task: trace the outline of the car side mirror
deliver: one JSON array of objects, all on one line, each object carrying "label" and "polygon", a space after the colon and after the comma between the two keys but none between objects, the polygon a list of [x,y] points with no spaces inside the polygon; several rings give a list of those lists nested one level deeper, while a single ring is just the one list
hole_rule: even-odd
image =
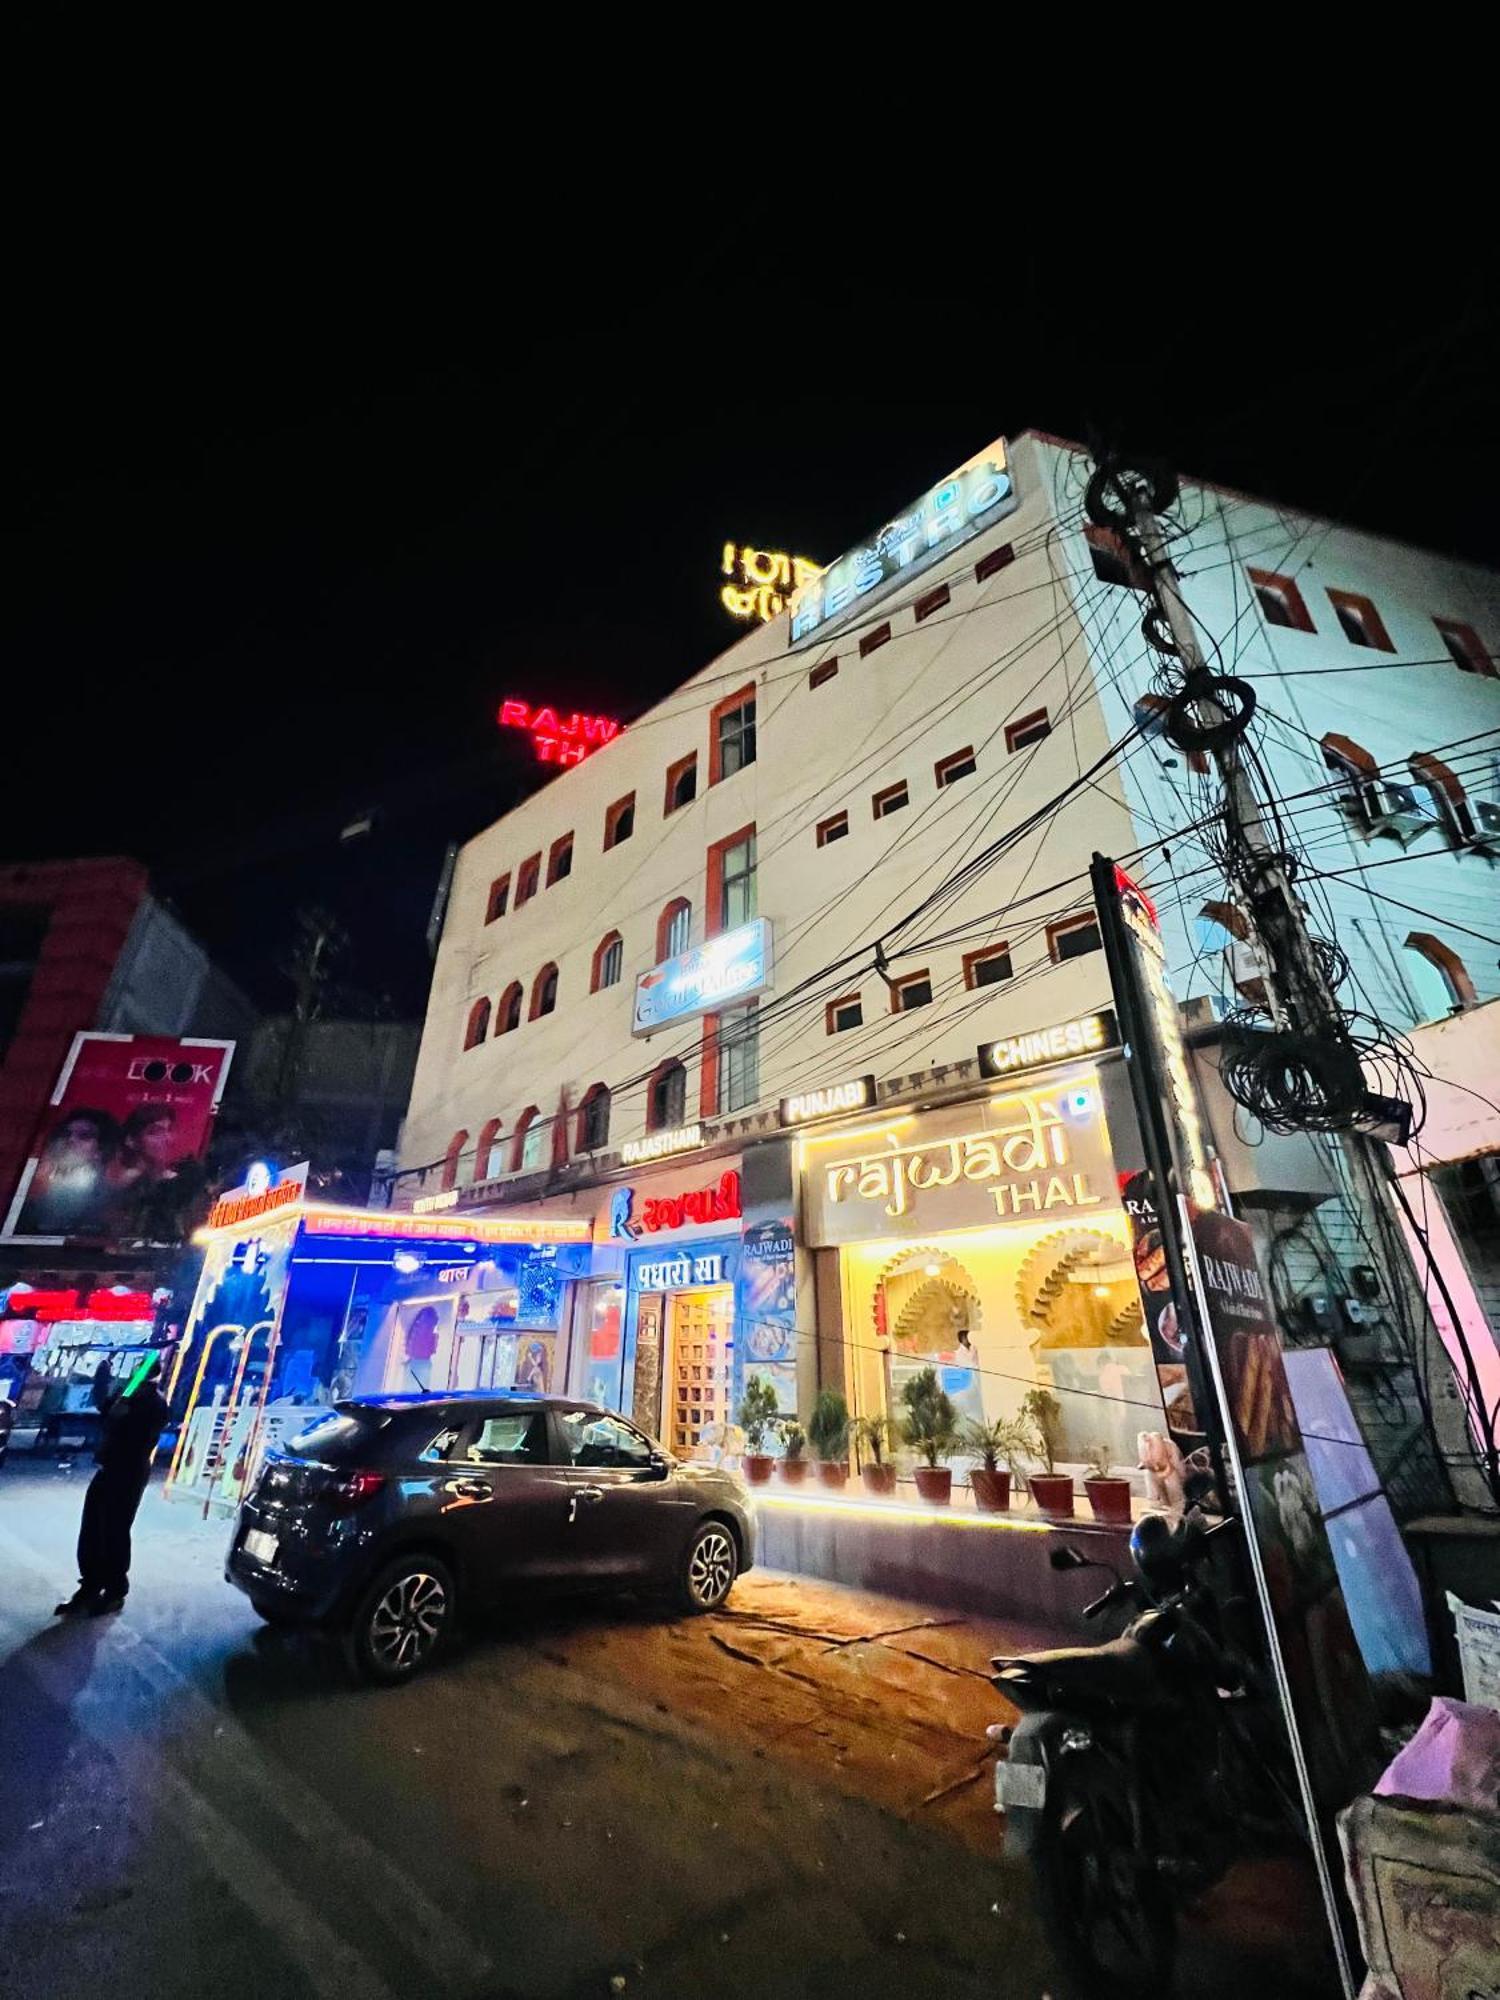
[{"label": "car side mirror", "polygon": [[670,1471],[673,1461],[664,1453],[660,1451],[653,1451],[650,1455],[648,1462],[649,1470],[654,1478],[666,1478]]},{"label": "car side mirror", "polygon": [[1076,1570],[1091,1566],[1078,1550],[1068,1545],[1059,1545],[1051,1550],[1049,1557],[1050,1567],[1055,1571]]}]

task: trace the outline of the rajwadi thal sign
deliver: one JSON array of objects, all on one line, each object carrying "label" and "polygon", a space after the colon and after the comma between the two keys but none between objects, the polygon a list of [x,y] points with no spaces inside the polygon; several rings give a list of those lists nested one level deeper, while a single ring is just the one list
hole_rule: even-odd
[{"label": "rajwadi thal sign", "polygon": [[898,1119],[887,1132],[873,1130],[857,1138],[805,1136],[804,1229],[810,1247],[991,1225],[1004,1220],[1072,1219],[1115,1202],[1112,1162],[1097,1085],[1072,1082],[1049,1089],[1026,1090],[920,1117],[914,1133]]}]

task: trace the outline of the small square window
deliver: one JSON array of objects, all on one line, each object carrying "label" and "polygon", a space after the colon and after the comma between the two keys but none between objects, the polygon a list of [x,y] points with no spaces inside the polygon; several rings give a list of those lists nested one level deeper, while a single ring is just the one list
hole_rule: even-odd
[{"label": "small square window", "polygon": [[573,835],[569,833],[553,843],[549,853],[547,876],[547,885],[550,886],[570,876],[573,851]]},{"label": "small square window", "polygon": [[834,1034],[848,1031],[863,1026],[862,1002],[861,995],[841,997],[827,1004],[826,1015],[827,1033]]},{"label": "small square window", "polygon": [[1100,950],[1102,942],[1096,917],[1091,914],[1087,914],[1046,926],[1046,932],[1049,955],[1055,964]]},{"label": "small square window", "polygon": [[635,811],[635,795],[633,792],[608,807],[605,818],[604,847],[606,851],[628,840],[633,835]]},{"label": "small square window", "polygon": [[1433,621],[1448,652],[1457,667],[1462,671],[1492,678],[1499,677],[1495,663],[1474,628],[1455,621],[1439,618]]},{"label": "small square window", "polygon": [[963,962],[965,983],[971,990],[1002,982],[1014,976],[1009,944],[1002,942],[976,952],[965,954]]},{"label": "small square window", "polygon": [[1150,579],[1136,562],[1125,540],[1114,530],[1087,522],[1084,532],[1095,574],[1100,581],[1119,587],[1145,590],[1150,587]]},{"label": "small square window", "polygon": [[808,678],[809,689],[817,688],[835,677],[839,671],[837,657],[821,662],[810,670]]},{"label": "small square window", "polygon": [[1316,629],[1300,590],[1292,578],[1248,566],[1247,575],[1267,624],[1308,632]]},{"label": "small square window", "polygon": [[932,1003],[933,993],[929,972],[925,970],[894,980],[891,991],[892,1011],[907,1012]]},{"label": "small square window", "polygon": [[1042,708],[1006,725],[1005,738],[1007,752],[1014,753],[1041,740],[1052,732],[1047,709]]},{"label": "small square window", "polygon": [[887,621],[863,636],[859,642],[859,655],[865,657],[888,642],[892,636],[891,622]]},{"label": "small square window", "polygon": [[697,764],[696,753],[691,753],[670,766],[667,770],[664,807],[665,816],[693,801],[696,796],[696,778]]},{"label": "small square window", "polygon": [[989,552],[975,564],[975,580],[981,584],[1015,562],[1015,551],[1012,544],[1004,543]]},{"label": "small square window", "polygon": [[849,830],[847,809],[830,816],[816,826],[816,846],[822,847],[847,836]]},{"label": "small square window", "polygon": [[947,605],[950,601],[950,587],[944,583],[927,592],[916,601],[914,608],[915,622],[921,622]]},{"label": "small square window", "polygon": [[964,748],[939,761],[935,766],[936,782],[940,789],[974,773],[977,767],[972,745]]},{"label": "small square window", "polygon": [[1371,649],[1392,652],[1396,651],[1372,600],[1359,594],[1331,589],[1327,592],[1345,636],[1351,644]]},{"label": "small square window", "polygon": [[505,914],[508,906],[511,883],[511,877],[507,874],[492,882],[487,900],[485,922],[491,923]]},{"label": "small square window", "polygon": [[541,857],[539,852],[522,863],[517,876],[515,903],[518,909],[536,894],[540,879]]},{"label": "small square window", "polygon": [[899,782],[876,793],[872,799],[872,811],[875,819],[881,819],[905,808],[909,802],[908,786],[904,780]]}]

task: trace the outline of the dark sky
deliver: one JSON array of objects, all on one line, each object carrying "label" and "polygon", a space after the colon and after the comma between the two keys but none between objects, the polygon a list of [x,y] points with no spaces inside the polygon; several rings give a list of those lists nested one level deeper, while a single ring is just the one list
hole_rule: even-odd
[{"label": "dark sky", "polygon": [[[1493,559],[1499,430],[1495,292],[1442,285],[1443,246],[1417,231],[1402,245],[1384,218],[1339,240],[1192,231],[1178,295],[1113,229],[1019,232],[982,204],[924,238],[905,231],[859,260],[746,256],[735,231],[705,224],[603,246],[585,230],[499,231],[406,256],[372,238],[231,243],[218,253],[100,223],[95,240],[38,255],[10,386],[3,643],[10,687],[30,698],[6,734],[6,859],[118,851],[142,857],[191,924],[263,1005],[285,1002],[277,966],[297,903],[320,898],[350,926],[349,979],[419,1012],[428,974],[422,932],[444,843],[496,816],[528,774],[521,746],[492,725],[498,698],[513,691],[629,716],[736,636],[716,597],[720,543],[734,537],[830,559],[995,434],[1034,426],[1076,437],[1095,427],[1174,457],[1183,468],[1431,545]],[[338,827],[371,801],[387,809],[375,839],[341,850]]]}]

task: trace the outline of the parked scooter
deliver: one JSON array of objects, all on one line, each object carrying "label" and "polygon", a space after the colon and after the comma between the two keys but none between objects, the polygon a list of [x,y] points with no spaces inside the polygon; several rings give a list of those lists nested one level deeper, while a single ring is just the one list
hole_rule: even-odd
[{"label": "parked scooter", "polygon": [[1005,1812],[1007,1850],[1025,1853],[1034,1869],[1042,1921],[1060,1968],[1081,1996],[1151,1992],[1158,2000],[1170,1987],[1180,1909],[1218,1880],[1241,1854],[1293,1845],[1301,1824],[1277,1707],[1264,1690],[1247,1603],[1218,1596],[1203,1575],[1214,1543],[1239,1527],[1232,1519],[1209,1526],[1192,1514],[1180,1528],[1157,1516],[1137,1523],[1130,1540],[1137,1575],[1129,1579],[1067,1546],[1052,1552],[1054,1569],[1108,1568],[1116,1581],[1082,1613],[1091,1620],[1120,1605],[1136,1610],[1123,1635],[1104,1644],[993,1659],[993,1682],[1023,1714],[1018,1725],[989,1732],[1010,1747],[996,1770],[997,1809]]}]

